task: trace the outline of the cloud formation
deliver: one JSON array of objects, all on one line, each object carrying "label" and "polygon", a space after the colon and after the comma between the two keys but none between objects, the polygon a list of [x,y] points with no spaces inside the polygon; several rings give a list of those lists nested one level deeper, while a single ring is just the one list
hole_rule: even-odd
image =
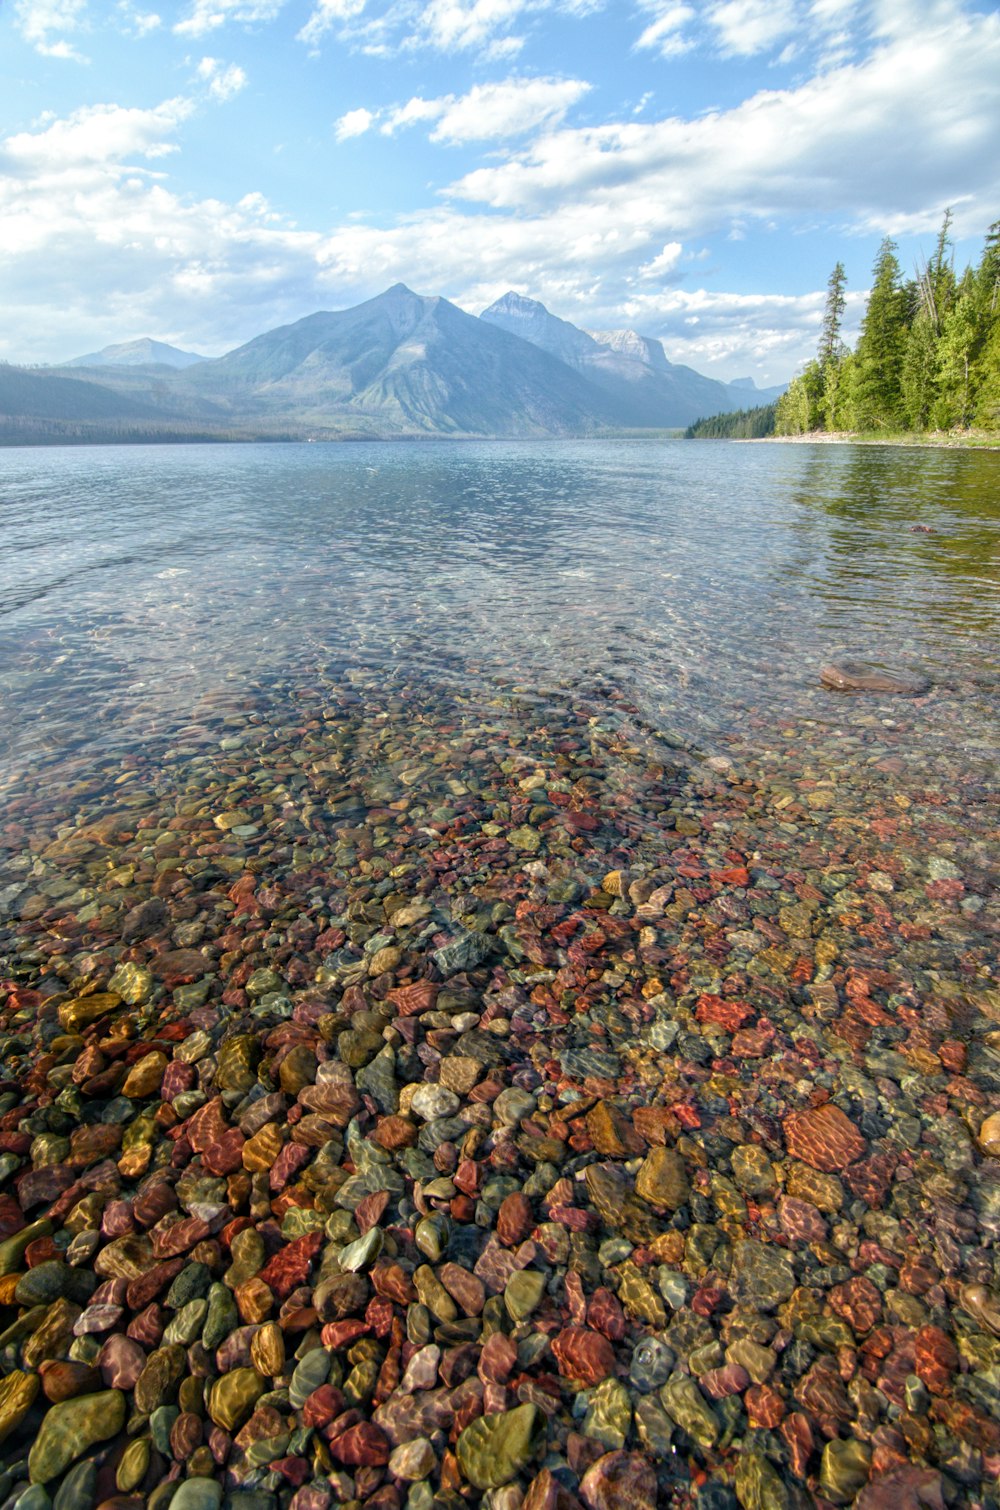
[{"label": "cloud formation", "polygon": [[44,56],[81,62],[87,61],[67,39],[67,34],[77,32],[84,23],[86,0],[16,0],[13,9],[15,20],[24,39]]},{"label": "cloud formation", "polygon": [[231,22],[246,24],[259,24],[273,21],[282,9],[287,0],[190,0],[187,12],[172,28],[180,36],[200,37]]},{"label": "cloud formation", "polygon": [[430,140],[447,144],[515,138],[561,122],[572,105],[589,92],[591,85],[584,80],[545,78],[511,78],[495,83],[476,85],[464,96],[447,95],[432,99],[413,97],[403,105],[376,112],[361,107],[348,112],[335,123],[335,135],[341,141],[357,136],[377,125],[383,135],[389,136],[420,123],[436,122]]},{"label": "cloud formation", "polygon": [[[924,26],[905,25],[907,0],[879,0],[869,17],[877,38],[865,57],[825,65],[792,87],[759,90],[731,107],[692,117],[605,119],[602,124],[567,125],[571,107],[596,98],[581,79],[508,77],[454,94],[416,95],[398,106],[362,106],[342,114],[334,127],[345,154],[369,152],[372,132],[396,133],[420,124],[443,146],[488,141],[490,154],[406,216],[295,225],[259,191],[229,199],[185,195],[175,180],[176,154],[198,115],[235,96],[246,82],[242,69],[208,55],[194,65],[200,87],[142,110],[109,103],[48,116],[0,141],[0,272],[8,315],[0,346],[7,358],[57,359],[69,355],[58,333],[72,327],[80,350],[128,335],[151,334],[199,349],[221,351],[265,328],[323,307],[345,307],[399,279],[477,310],[512,286],[541,299],[563,317],[593,328],[634,327],[665,339],[670,356],[714,370],[780,380],[813,350],[823,288],[785,296],[696,286],[713,279],[709,247],[779,229],[784,246],[797,229],[881,234],[934,233],[945,204],[955,204],[957,233],[980,236],[1000,203],[1000,92],[1000,16],[960,10],[941,0]],[[651,47],[690,19],[646,6],[645,20],[662,27]],[[262,4],[218,0],[227,18],[251,25]],[[844,19],[846,0],[818,0],[829,39]],[[184,13],[212,30],[214,11],[198,0]],[[912,122],[920,119],[918,152]]]},{"label": "cloud formation", "polygon": [[[718,231],[739,218],[760,222],[777,215],[816,218],[851,217],[859,228],[911,228],[937,222],[944,205],[959,199],[967,185],[992,190],[1000,202],[1000,167],[994,147],[1000,136],[1000,15],[951,17],[946,24],[886,40],[865,61],[822,72],[796,88],[760,91],[737,106],[692,120],[674,117],[646,123],[628,122],[547,133],[503,162],[473,170],[450,187],[451,196],[510,214],[532,215],[551,205],[554,198],[590,203],[596,214],[646,218],[645,199],[654,201],[665,226],[686,237]],[[915,143],[913,121],[920,119],[920,147]]]},{"label": "cloud formation", "polygon": [[205,56],[199,61],[196,71],[198,79],[205,84],[211,97],[216,100],[222,102],[229,100],[242,91],[247,82],[247,75],[240,66],[233,64],[225,64],[210,56]]}]

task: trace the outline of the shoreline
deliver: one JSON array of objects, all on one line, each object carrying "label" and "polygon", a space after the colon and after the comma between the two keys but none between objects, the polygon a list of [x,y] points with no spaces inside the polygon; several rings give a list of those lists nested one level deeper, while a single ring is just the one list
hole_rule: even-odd
[{"label": "shoreline", "polygon": [[971,431],[962,436],[949,432],[929,432],[923,436],[896,434],[882,436],[861,434],[857,432],[834,432],[814,431],[802,434],[783,436],[776,435],[737,439],[737,444],[804,444],[886,446],[910,448],[1000,451],[1000,436],[981,431]]}]

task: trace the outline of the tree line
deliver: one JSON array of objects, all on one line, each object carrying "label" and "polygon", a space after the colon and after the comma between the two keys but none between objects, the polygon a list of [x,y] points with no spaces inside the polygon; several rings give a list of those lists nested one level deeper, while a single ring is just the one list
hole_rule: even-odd
[{"label": "tree line", "polygon": [[763,438],[774,433],[776,414],[776,402],[742,410],[729,412],[698,419],[686,429],[684,439],[709,439],[714,438],[747,439]]},{"label": "tree line", "polygon": [[820,431],[852,431],[876,434],[978,428],[1000,429],[1000,220],[990,225],[979,264],[968,266],[960,276],[955,271],[948,210],[931,257],[909,281],[902,278],[895,241],[883,240],[874,263],[872,284],[857,346],[852,352],[840,338],[847,276],[839,261],[830,276],[818,352],[776,403],[775,434],[789,435]]}]

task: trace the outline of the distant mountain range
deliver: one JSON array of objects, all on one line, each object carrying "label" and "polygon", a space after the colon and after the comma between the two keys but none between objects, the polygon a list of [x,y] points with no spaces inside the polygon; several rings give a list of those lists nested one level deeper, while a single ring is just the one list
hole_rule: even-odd
[{"label": "distant mountain range", "polygon": [[105,347],[99,352],[81,356],[59,365],[69,367],[141,366],[160,365],[181,369],[205,360],[201,355],[181,350],[171,345],[147,338]]},{"label": "distant mountain range", "polygon": [[239,439],[335,439],[413,437],[526,437],[588,435],[680,428],[701,417],[765,401],[782,390],[756,390],[748,379],[730,386],[669,362],[661,343],[632,331],[586,332],[553,315],[538,302],[510,292],[475,318],[440,297],[420,297],[401,284],[349,310],[313,315],[261,335],[219,359],[203,359],[160,342],[142,340],[111,346],[53,369],[0,368],[0,442],[17,443],[76,440]]}]

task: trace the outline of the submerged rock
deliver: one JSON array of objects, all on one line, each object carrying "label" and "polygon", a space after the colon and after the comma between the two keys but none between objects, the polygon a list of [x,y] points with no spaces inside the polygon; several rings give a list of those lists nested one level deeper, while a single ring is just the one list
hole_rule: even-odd
[{"label": "submerged rock", "polygon": [[900,669],[882,667],[874,663],[845,660],[826,664],[821,668],[820,677],[823,686],[835,691],[857,691],[904,695],[921,695],[929,690],[931,684],[928,678],[919,674]]}]

